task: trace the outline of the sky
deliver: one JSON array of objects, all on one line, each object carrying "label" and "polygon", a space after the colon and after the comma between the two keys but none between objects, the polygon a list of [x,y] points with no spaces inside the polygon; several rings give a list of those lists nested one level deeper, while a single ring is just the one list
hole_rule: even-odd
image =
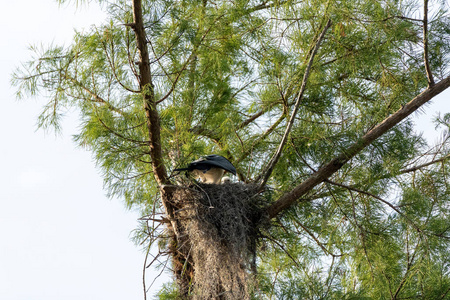
[{"label": "sky", "polygon": [[[144,254],[130,239],[132,230],[137,227],[138,212],[127,211],[121,199],[108,199],[103,188],[103,181],[90,153],[77,147],[71,138],[77,131],[77,115],[68,115],[63,124],[62,136],[55,136],[54,132],[45,132],[36,128],[37,117],[45,100],[40,97],[18,101],[15,97],[15,88],[10,85],[11,72],[23,62],[29,60],[31,53],[28,49],[29,45],[69,44],[75,28],[79,30],[102,22],[106,16],[93,4],[86,7],[60,6],[54,0],[21,0],[17,1],[2,1],[0,16],[1,35],[0,44],[0,138],[0,299],[5,300],[89,300],[93,299],[126,300],[143,299],[142,274]],[[152,296],[159,286],[157,283],[147,296]]]},{"label": "sky", "polygon": [[[53,0],[32,0],[10,1],[3,0],[0,15],[1,38],[0,43],[0,131],[1,135],[0,162],[0,300],[50,300],[91,299],[128,300],[143,299],[142,276],[144,253],[130,241],[131,231],[137,227],[138,212],[127,211],[121,199],[107,199],[100,173],[88,151],[76,147],[71,137],[77,132],[77,115],[68,115],[63,124],[62,136],[36,129],[36,120],[45,99],[39,97],[17,101],[14,88],[10,86],[11,72],[30,57],[29,45],[69,44],[75,28],[79,30],[102,22],[106,16],[92,3],[88,7],[60,6]],[[450,113],[450,89],[438,96],[419,114],[414,115],[419,130],[432,141],[439,135],[429,121],[438,114]],[[163,281],[168,279],[162,277],[148,295],[153,295]],[[158,273],[150,273],[150,280]]]}]

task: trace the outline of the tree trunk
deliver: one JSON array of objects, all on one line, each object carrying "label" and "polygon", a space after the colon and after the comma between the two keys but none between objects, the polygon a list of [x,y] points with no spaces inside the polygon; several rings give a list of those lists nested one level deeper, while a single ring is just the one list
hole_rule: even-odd
[{"label": "tree trunk", "polygon": [[160,194],[162,203],[171,225],[167,227],[170,232],[171,240],[169,250],[172,255],[172,261],[174,272],[181,296],[186,298],[189,293],[189,286],[193,279],[193,266],[188,260],[189,240],[179,234],[179,225],[174,215],[175,208],[173,204],[174,189],[171,185],[164,163],[161,144],[160,125],[159,115],[157,110],[154,89],[151,72],[149,55],[145,30],[143,22],[142,5],[142,0],[133,0],[133,14],[134,22],[131,26],[135,33],[137,46],[139,55],[139,82],[140,88],[143,98],[143,108],[145,112],[149,139],[149,148],[153,173],[156,181],[160,188]]}]

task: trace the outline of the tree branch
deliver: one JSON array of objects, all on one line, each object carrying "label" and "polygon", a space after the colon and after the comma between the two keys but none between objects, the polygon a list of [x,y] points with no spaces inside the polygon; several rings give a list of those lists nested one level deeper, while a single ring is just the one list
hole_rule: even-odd
[{"label": "tree branch", "polygon": [[150,67],[149,54],[147,46],[147,41],[143,21],[142,5],[141,0],[133,0],[133,14],[134,26],[131,26],[135,32],[136,38],[136,43],[138,50],[140,60],[139,63],[139,77],[140,91],[143,95],[143,104],[146,116],[149,138],[150,144],[149,142],[150,154],[155,178],[159,186],[170,183],[164,164],[161,145],[160,128],[160,122],[158,113],[156,108],[156,104],[151,72]]},{"label": "tree branch", "polygon": [[[394,205],[378,196],[363,190],[359,189],[343,184],[331,181],[332,180],[324,180],[327,182],[333,185],[335,185],[346,189],[350,191],[354,191],[368,196],[378,200],[383,203],[387,205],[401,216],[408,222],[409,222],[411,226],[415,228],[418,232],[422,232],[422,229],[417,225],[403,213],[395,206]],[[358,223],[357,226],[359,227]],[[356,217],[355,220],[356,222]]]},{"label": "tree branch", "polygon": [[[117,73],[116,66],[116,64],[114,60],[114,43],[112,38],[110,39],[111,45],[110,44],[111,50],[111,55],[109,55],[108,50],[108,46],[106,42],[107,41],[102,41],[103,49],[106,57],[111,69],[113,75],[119,85],[126,90],[133,93],[138,93],[139,91],[134,90],[123,83],[122,82],[119,77]],[[99,32],[98,35],[100,35]]]},{"label": "tree branch", "polygon": [[137,49],[139,54],[139,79],[140,91],[143,96],[143,107],[145,112],[149,139],[149,146],[153,175],[160,189],[161,197],[164,208],[167,215],[171,221],[171,226],[175,236],[178,237],[178,227],[174,217],[174,206],[168,201],[171,199],[174,189],[169,187],[170,183],[170,178],[167,173],[164,163],[161,144],[160,120],[156,105],[155,95],[150,66],[149,54],[147,46],[147,40],[143,22],[143,16],[141,0],[133,0],[133,16],[134,26],[131,26],[135,32]]},{"label": "tree branch", "polygon": [[260,4],[250,8],[245,11],[245,14],[250,14],[254,12],[262,10],[271,8],[273,7],[280,6],[284,4],[289,1],[279,1],[281,2],[274,1],[274,2],[270,4],[266,3],[269,1],[264,1]]},{"label": "tree branch", "polygon": [[285,114],[281,114],[279,118],[263,133],[256,139],[248,149],[244,149],[240,156],[236,161],[237,165],[238,164],[243,160],[250,155],[256,145],[265,140],[278,126],[283,120],[285,118]]},{"label": "tree branch", "polygon": [[286,249],[280,242],[273,238],[269,236],[264,236],[275,244],[279,246],[282,250],[294,263],[298,268],[301,268],[300,264],[295,260],[295,259]]},{"label": "tree branch", "polygon": [[438,159],[419,165],[406,169],[400,170],[400,174],[411,173],[409,172],[414,172],[421,169],[431,165],[437,163],[444,161],[450,158],[450,154],[448,155],[447,155]]},{"label": "tree branch", "polygon": [[424,61],[426,73],[427,78],[429,86],[433,86],[435,84],[429,63],[428,54],[428,4],[428,0],[424,0],[424,9],[423,30],[423,34],[424,54]]},{"label": "tree branch", "polygon": [[270,218],[274,218],[285,209],[289,208],[292,205],[301,197],[318,185],[330,177],[335,173],[346,163],[353,157],[382,135],[398,124],[427,102],[450,86],[450,75],[433,86],[429,87],[396,112],[388,117],[363,136],[346,150],[338,155],[315,172],[307,179],[282,196],[268,207],[267,211]]},{"label": "tree branch", "polygon": [[[108,101],[99,96],[98,94],[87,87],[81,83],[81,82],[69,75],[65,74],[64,78],[70,81],[78,87],[80,88],[90,95],[95,100],[90,100],[93,102],[103,104],[108,107],[108,109],[117,113],[125,117],[127,116],[127,113],[126,113],[118,108],[115,107]],[[88,99],[84,98],[84,100],[90,101]]]},{"label": "tree branch", "polygon": [[300,90],[298,94],[294,108],[292,112],[284,134],[277,150],[264,170],[258,180],[262,180],[260,184],[260,189],[265,185],[280,157],[283,149],[285,145],[289,134],[291,130],[304,93],[314,58],[323,39],[327,30],[328,30],[331,25],[331,20],[329,19],[317,40],[312,51],[310,55],[309,61],[304,74],[302,81]]}]

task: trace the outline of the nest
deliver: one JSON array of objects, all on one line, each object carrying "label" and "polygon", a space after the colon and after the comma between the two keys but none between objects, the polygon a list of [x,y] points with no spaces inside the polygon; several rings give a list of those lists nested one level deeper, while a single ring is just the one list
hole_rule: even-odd
[{"label": "nest", "polygon": [[189,276],[189,295],[194,299],[250,299],[248,287],[251,270],[255,270],[255,258],[256,244],[259,237],[259,229],[264,219],[263,209],[265,200],[257,191],[257,186],[235,183],[220,185],[210,184],[198,184],[194,186],[178,188],[173,198],[173,205],[177,207],[176,216],[179,231],[176,244],[176,255],[174,255],[174,268],[179,270],[177,277]]}]

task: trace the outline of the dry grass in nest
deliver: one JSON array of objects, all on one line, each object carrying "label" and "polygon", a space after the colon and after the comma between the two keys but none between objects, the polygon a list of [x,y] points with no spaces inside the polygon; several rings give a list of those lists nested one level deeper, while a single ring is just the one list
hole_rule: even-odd
[{"label": "dry grass in nest", "polygon": [[259,234],[259,227],[263,219],[264,198],[257,191],[257,186],[237,183],[219,185],[211,184],[201,184],[177,189],[173,201],[177,208],[176,217],[179,223],[179,234],[187,237],[177,251],[184,252],[183,256],[192,264],[194,272],[191,293],[193,299],[249,299],[248,283],[249,271],[253,267],[256,244]]}]

